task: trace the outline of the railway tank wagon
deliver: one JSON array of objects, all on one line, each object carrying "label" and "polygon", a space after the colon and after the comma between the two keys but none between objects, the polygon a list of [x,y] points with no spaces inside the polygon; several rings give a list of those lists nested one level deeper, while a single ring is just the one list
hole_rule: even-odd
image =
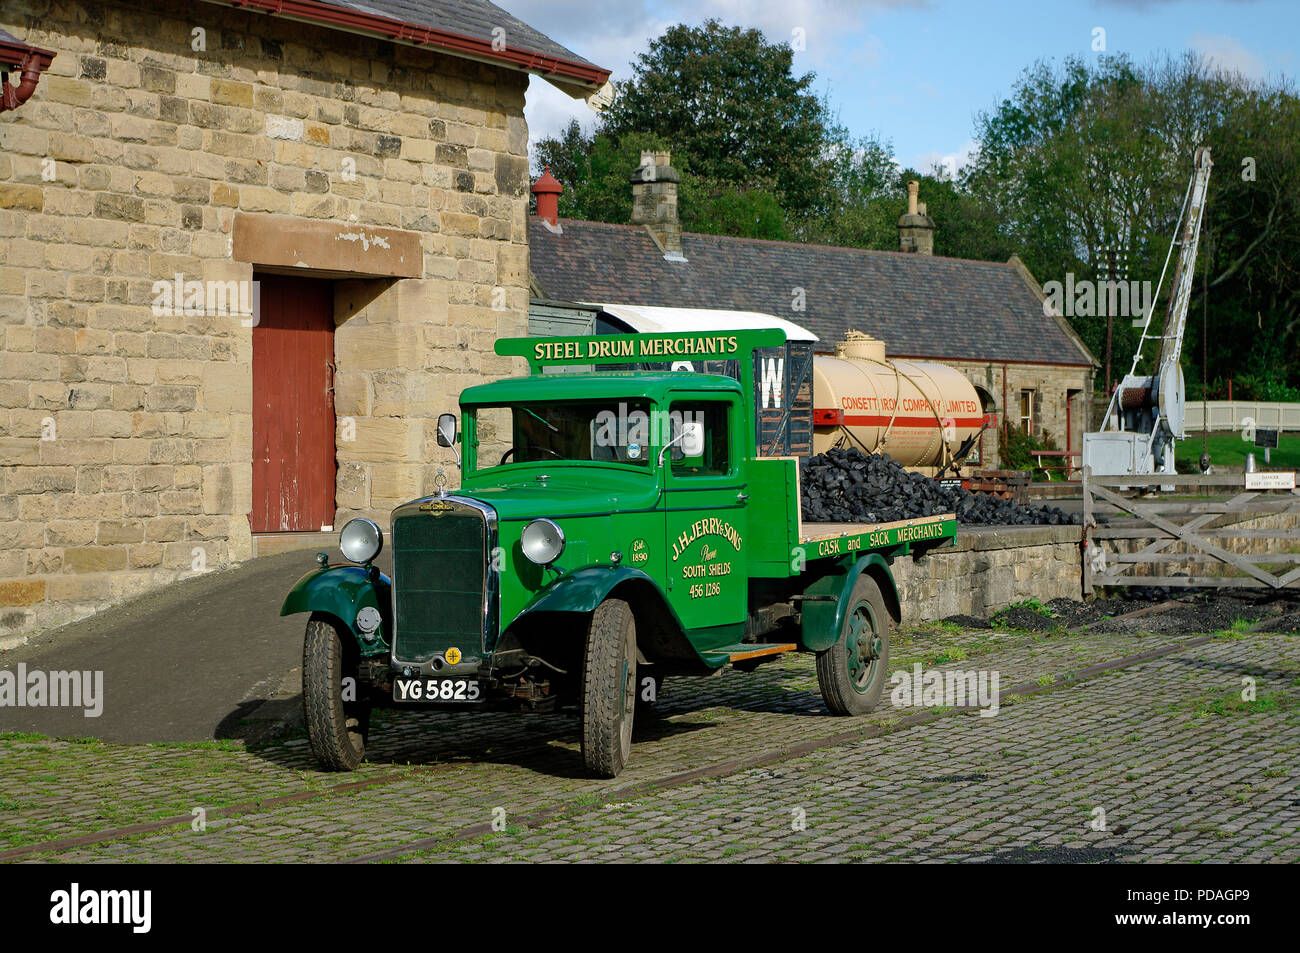
[{"label": "railway tank wagon", "polygon": [[869,453],[888,453],[895,461],[909,469],[932,475],[956,460],[959,464],[986,423],[974,386],[958,370],[940,363],[888,360],[884,342],[852,330],[836,347],[835,357],[819,355],[813,359],[813,450],[819,454],[835,446],[855,446]]},{"label": "railway tank wagon", "polygon": [[[887,356],[885,342],[853,329],[835,347],[835,356],[814,353],[819,338],[808,330],[774,315],[752,312],[603,304],[581,306],[592,311],[574,327],[553,327],[555,306],[544,320],[529,325],[534,334],[580,331],[588,334],[694,332],[779,327],[787,337],[785,346],[756,353],[754,400],[755,441],[760,456],[806,456],[840,446],[853,446],[869,453],[885,453],[905,468],[931,476],[959,467],[992,418],[986,417],[974,385],[957,369],[937,362],[895,360]],[[739,377],[733,361],[687,361],[639,362],[627,368],[640,370],[691,370]]]}]

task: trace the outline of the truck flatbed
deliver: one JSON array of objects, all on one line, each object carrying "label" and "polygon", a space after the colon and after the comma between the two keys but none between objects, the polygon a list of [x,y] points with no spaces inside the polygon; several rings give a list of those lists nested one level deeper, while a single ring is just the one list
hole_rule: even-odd
[{"label": "truck flatbed", "polygon": [[797,545],[792,548],[792,556],[800,555],[796,550],[801,550],[804,557],[808,559],[847,554],[856,551],[892,549],[896,555],[906,554],[916,545],[922,544],[928,548],[946,543],[955,537],[957,526],[955,513],[884,523],[807,523],[800,520]]}]

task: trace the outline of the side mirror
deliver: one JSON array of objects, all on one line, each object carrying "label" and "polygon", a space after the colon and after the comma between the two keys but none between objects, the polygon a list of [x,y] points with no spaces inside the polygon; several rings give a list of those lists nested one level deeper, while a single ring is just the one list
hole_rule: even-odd
[{"label": "side mirror", "polygon": [[449,413],[445,413],[439,416],[437,423],[437,442],[440,447],[453,447],[456,441],[457,429],[456,415]]},{"label": "side mirror", "polygon": [[682,422],[676,435],[671,438],[660,451],[658,462],[662,468],[664,458],[675,446],[683,456],[700,456],[704,451],[705,446],[704,437],[704,425],[700,421]]},{"label": "side mirror", "polygon": [[695,457],[700,456],[704,453],[705,445],[704,424],[696,421],[682,423],[682,438],[680,446],[684,455],[688,457]]}]

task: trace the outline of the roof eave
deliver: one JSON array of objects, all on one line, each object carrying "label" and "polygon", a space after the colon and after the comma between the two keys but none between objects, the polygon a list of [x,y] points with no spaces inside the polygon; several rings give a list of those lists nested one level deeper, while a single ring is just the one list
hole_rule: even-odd
[{"label": "roof eave", "polygon": [[52,59],[56,56],[55,52],[32,46],[23,42],[0,39],[0,63],[6,67],[6,72],[23,68],[27,66],[43,71],[48,68]]},{"label": "roof eave", "polygon": [[610,71],[594,65],[524,50],[494,49],[491,42],[466,35],[408,23],[388,17],[339,7],[313,0],[206,0],[219,5],[252,10],[286,19],[391,41],[410,46],[439,49],[462,58],[515,69],[545,78],[563,91],[574,97],[588,96],[601,90],[609,80]]}]

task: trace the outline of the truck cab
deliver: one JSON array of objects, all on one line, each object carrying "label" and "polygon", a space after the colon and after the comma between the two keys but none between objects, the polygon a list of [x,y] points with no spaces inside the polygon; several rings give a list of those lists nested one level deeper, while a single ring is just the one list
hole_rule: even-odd
[{"label": "truck cab", "polygon": [[384,533],[370,520],[354,520],[343,529],[340,546],[351,565],[330,566],[326,558],[294,587],[281,612],[310,612],[304,651],[304,705],[313,751],[327,767],[350,769],[362,760],[370,710],[375,704],[465,706],[477,709],[574,710],[581,716],[583,763],[596,775],[614,777],[628,760],[635,713],[651,711],[665,675],[707,675],[730,663],[747,668],[798,650],[817,654],[828,706],[842,715],[860,713],[876,702],[885,677],[890,624],[900,616],[887,558],[910,542],[865,548],[841,531],[831,553],[823,541],[802,540],[796,460],[756,455],[751,352],[782,334],[778,330],[714,336],[627,336],[633,348],[662,347],[675,354],[731,350],[739,375],[630,370],[624,337],[498,341],[498,352],[528,356],[534,373],[469,388],[460,395],[460,414],[440,418],[437,439],[460,464],[460,486],[398,506],[391,516],[392,578],[373,567]]}]

